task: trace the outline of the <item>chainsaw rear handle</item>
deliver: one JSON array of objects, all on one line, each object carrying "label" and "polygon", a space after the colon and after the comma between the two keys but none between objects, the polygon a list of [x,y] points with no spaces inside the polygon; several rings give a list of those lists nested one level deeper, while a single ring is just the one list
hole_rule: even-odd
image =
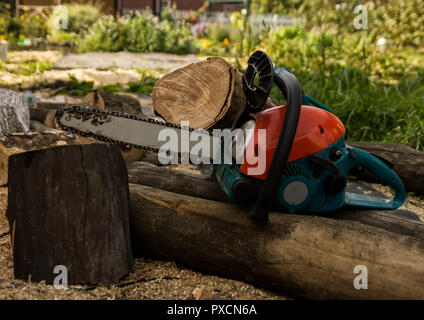
[{"label": "chainsaw rear handle", "polygon": [[278,68],[274,73],[273,78],[274,82],[286,98],[287,104],[284,121],[274,155],[269,168],[266,178],[261,187],[257,201],[249,210],[249,215],[256,220],[261,221],[267,221],[269,212],[272,206],[273,200],[281,181],[282,176],[287,164],[289,156],[295,136],[299,120],[302,100],[302,88],[296,77],[288,71],[282,68]]},{"label": "chainsaw rear handle", "polygon": [[391,187],[395,190],[395,194],[394,199],[391,200],[383,198],[348,192],[346,192],[345,201],[345,206],[352,207],[357,207],[373,209],[387,209],[391,210],[396,209],[402,205],[406,198],[406,193],[405,188],[401,180],[386,164],[376,157],[360,149],[350,147],[350,161],[348,170],[360,166],[367,169],[382,183]]}]

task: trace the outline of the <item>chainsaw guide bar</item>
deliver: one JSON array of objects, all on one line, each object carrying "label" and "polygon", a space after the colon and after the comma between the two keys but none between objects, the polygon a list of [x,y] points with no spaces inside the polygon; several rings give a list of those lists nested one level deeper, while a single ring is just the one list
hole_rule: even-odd
[{"label": "chainsaw guide bar", "polygon": [[[159,141],[158,137],[161,130],[166,129],[174,130],[180,141],[184,131],[188,133],[195,132],[210,139],[210,146],[213,147],[220,143],[220,137],[214,136],[210,130],[202,129],[196,129],[150,118],[113,111],[105,110],[89,106],[72,105],[59,109],[56,113],[56,121],[61,129],[86,137],[97,139],[105,142],[117,144],[125,148],[135,148],[142,149],[159,153],[162,146],[167,141]],[[189,154],[192,147],[199,142],[190,140],[188,150],[181,150],[183,146],[178,146],[177,152],[170,150],[166,151],[172,156],[178,155],[185,156],[189,156],[197,160],[213,158],[211,156],[205,157],[199,156],[195,154]]]}]

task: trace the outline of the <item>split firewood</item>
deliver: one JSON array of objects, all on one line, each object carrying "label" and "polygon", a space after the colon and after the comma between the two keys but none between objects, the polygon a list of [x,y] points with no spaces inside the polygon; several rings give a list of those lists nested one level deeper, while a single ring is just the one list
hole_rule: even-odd
[{"label": "split firewood", "polygon": [[[133,242],[139,253],[160,259],[171,260],[194,269],[244,281],[294,297],[317,299],[424,299],[424,244],[424,224],[418,221],[405,219],[405,224],[416,230],[410,235],[392,232],[379,227],[368,225],[355,221],[296,214],[271,213],[267,225],[259,224],[248,217],[245,207],[182,195],[146,186],[130,184],[131,214],[131,231]],[[355,278],[362,272],[367,272],[367,290],[358,290],[354,285]]]},{"label": "split firewood", "polygon": [[[235,69],[222,58],[210,58],[200,62],[191,64],[166,75],[157,81],[153,89],[153,105],[154,111],[168,122],[179,124],[183,121],[189,121],[190,127],[197,128],[231,128],[239,110],[241,110],[245,104],[245,97],[242,85],[242,74]],[[269,99],[264,107],[265,108],[278,105],[273,99]]]},{"label": "split firewood", "polygon": [[[386,159],[392,163],[394,172],[401,178],[407,191],[412,192],[418,195],[424,195],[424,152],[418,151],[406,145],[391,143],[369,142],[348,142],[348,144]],[[363,173],[358,175],[362,178],[372,182],[377,181],[374,177],[365,171]]]},{"label": "split firewood", "polygon": [[18,132],[25,132],[29,130],[30,122],[29,107],[24,98],[23,95],[16,92],[12,90],[0,89],[0,135]]},{"label": "split firewood", "polygon": [[96,143],[90,144],[67,145],[59,147],[34,150],[16,154],[9,158],[8,199],[7,215],[11,231],[15,278],[52,283],[55,278],[66,272],[69,284],[113,284],[132,271],[133,261],[129,231],[129,198],[126,166],[117,146]]}]

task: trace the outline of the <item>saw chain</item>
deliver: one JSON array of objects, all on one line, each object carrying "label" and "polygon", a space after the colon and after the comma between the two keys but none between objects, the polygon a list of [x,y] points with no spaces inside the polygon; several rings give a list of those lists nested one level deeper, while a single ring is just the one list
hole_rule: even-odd
[{"label": "saw chain", "polygon": [[[91,127],[98,127],[99,129],[105,124],[112,122],[114,118],[121,118],[133,120],[156,125],[164,129],[169,128],[181,131],[186,130],[190,132],[198,130],[187,126],[183,126],[159,120],[131,114],[101,109],[86,105],[69,105],[57,110],[56,115],[55,114],[57,124],[62,130],[71,132],[80,135],[80,136],[93,138],[104,142],[116,144],[124,148],[136,148],[151,151],[158,153],[160,150],[159,148],[135,143],[130,143],[127,141],[123,141],[92,132],[80,130],[74,127],[68,126],[63,123],[62,120],[73,119],[81,121],[83,123],[89,122]],[[212,130],[202,129],[208,137],[213,137]],[[184,155],[185,153],[179,151],[179,152],[168,151],[170,155]]]}]

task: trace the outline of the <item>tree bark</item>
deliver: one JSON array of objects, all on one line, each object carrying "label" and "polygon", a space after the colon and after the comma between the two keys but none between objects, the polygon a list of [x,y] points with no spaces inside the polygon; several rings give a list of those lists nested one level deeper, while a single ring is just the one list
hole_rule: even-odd
[{"label": "tree bark", "polygon": [[[241,280],[294,297],[316,299],[424,299],[424,246],[423,240],[424,223],[410,220],[417,232],[408,236],[357,222],[305,215],[270,213],[268,224],[262,225],[251,220],[241,206],[196,198],[140,185],[130,184],[131,214],[131,229],[133,242],[139,252],[156,258],[170,260],[201,271]],[[368,276],[368,290],[354,289],[355,266],[366,266]]]},{"label": "tree bark", "polygon": [[[166,75],[157,81],[153,89],[153,107],[156,113],[161,116],[168,122],[179,124],[183,121],[189,121],[190,127],[197,128],[231,128],[238,112],[245,104],[245,97],[242,85],[242,74],[232,67],[223,58],[210,58],[200,62],[191,64]],[[268,99],[264,108],[277,105],[274,99]]]},{"label": "tree bark", "polygon": [[57,275],[53,273],[55,266],[61,265],[67,267],[69,284],[85,283],[96,284],[113,284],[132,271],[133,260],[129,232],[129,198],[126,166],[117,146],[104,144],[83,144],[30,151],[13,155],[9,160],[8,204],[7,215],[11,228],[15,278],[37,281],[45,280],[51,284]]},{"label": "tree bark", "polygon": [[[396,172],[403,182],[407,191],[412,192],[418,195],[424,195],[424,152],[418,151],[408,146],[401,144],[388,143],[370,142],[348,142],[348,144],[373,154],[377,155],[386,159],[394,165],[392,169]],[[377,181],[374,177],[365,171],[358,175],[362,178],[372,182]]]},{"label": "tree bark", "polygon": [[201,198],[225,202],[229,202],[228,198],[222,190],[217,182],[212,178],[204,175],[185,172],[165,167],[159,167],[153,164],[144,162],[133,162],[128,168],[129,182],[136,184],[140,184],[169,191]]}]

